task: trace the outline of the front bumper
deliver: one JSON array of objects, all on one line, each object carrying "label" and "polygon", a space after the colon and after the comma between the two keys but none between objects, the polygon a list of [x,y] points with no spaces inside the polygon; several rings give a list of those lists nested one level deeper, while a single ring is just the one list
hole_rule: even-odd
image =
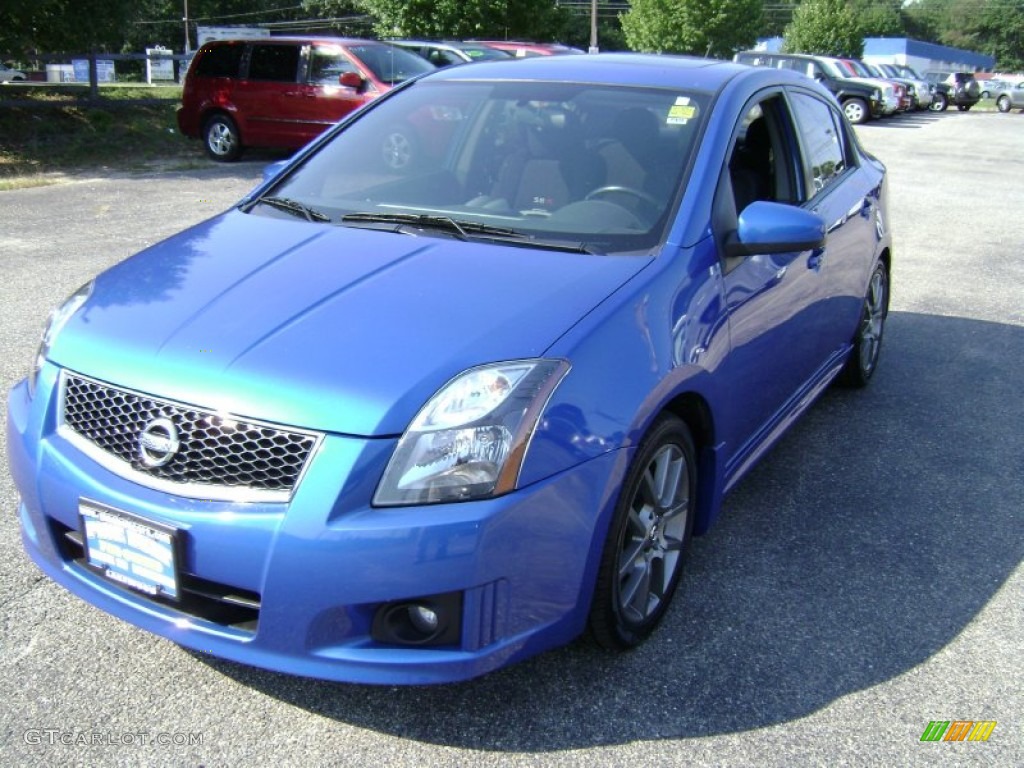
[{"label": "front bumper", "polygon": [[[447,682],[470,678],[569,641],[583,630],[611,503],[607,488],[616,487],[628,457],[616,451],[503,497],[479,502],[385,509],[372,509],[368,503],[396,441],[326,435],[292,499],[286,503],[247,503],[178,497],[129,481],[85,456],[55,430],[57,369],[47,362],[41,374],[35,401],[30,401],[24,381],[11,391],[8,401],[8,449],[12,474],[21,495],[19,514],[26,551],[48,576],[94,605],[133,624],[197,651],[281,672],[341,681],[395,684]],[[114,583],[88,567],[75,540],[80,528],[79,502],[84,498],[181,531],[180,579],[201,593],[235,601],[233,610],[216,603],[160,600]],[[373,639],[374,618],[387,604],[440,594],[458,595],[458,638],[443,646],[405,646]]]}]

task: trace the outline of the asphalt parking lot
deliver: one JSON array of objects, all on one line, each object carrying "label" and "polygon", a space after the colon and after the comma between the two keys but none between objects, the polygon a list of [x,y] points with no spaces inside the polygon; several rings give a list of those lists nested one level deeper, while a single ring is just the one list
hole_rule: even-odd
[{"label": "asphalt parking lot", "polygon": [[[199,656],[103,614],[46,580],[22,552],[13,484],[0,457],[0,763],[7,765],[285,765],[394,766],[927,765],[1024,765],[1024,402],[1024,115],[952,112],[902,117],[857,128],[863,143],[888,164],[895,246],[893,299],[880,368],[869,390],[828,393],[730,496],[717,527],[693,544],[683,587],[661,630],[638,651],[615,657],[577,644],[468,683],[434,688],[373,688],[293,678]],[[99,270],[172,233],[223,209],[256,183],[264,160],[153,175],[94,174],[65,184],[0,193],[0,383],[4,392],[25,374],[48,310]],[[921,743],[921,734],[931,720],[996,720],[988,742]]]}]

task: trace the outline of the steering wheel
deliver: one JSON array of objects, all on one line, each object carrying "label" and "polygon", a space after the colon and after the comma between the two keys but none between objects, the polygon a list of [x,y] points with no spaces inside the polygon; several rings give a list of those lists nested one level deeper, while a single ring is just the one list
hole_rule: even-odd
[{"label": "steering wheel", "polygon": [[585,200],[591,200],[608,195],[621,194],[630,196],[640,202],[645,203],[651,207],[652,211],[656,214],[660,213],[663,203],[651,195],[635,188],[621,185],[607,185],[596,188],[586,195]]}]

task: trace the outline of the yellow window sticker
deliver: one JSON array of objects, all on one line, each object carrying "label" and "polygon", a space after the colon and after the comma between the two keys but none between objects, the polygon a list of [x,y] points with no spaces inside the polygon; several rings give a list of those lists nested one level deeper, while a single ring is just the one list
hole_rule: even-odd
[{"label": "yellow window sticker", "polygon": [[689,97],[681,96],[676,98],[675,102],[669,111],[666,120],[666,124],[671,125],[685,125],[688,121],[696,116],[698,111],[696,105],[691,104]]}]

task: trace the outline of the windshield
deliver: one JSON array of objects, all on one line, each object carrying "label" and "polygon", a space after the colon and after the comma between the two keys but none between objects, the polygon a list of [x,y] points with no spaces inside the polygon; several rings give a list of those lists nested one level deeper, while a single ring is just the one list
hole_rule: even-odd
[{"label": "windshield", "polygon": [[349,49],[373,74],[380,82],[393,85],[425,72],[433,71],[435,67],[420,56],[394,46],[382,44],[354,45]]},{"label": "windshield", "polygon": [[872,73],[860,62],[856,60],[847,60],[846,63],[859,77],[873,77]]},{"label": "windshield", "polygon": [[483,81],[423,81],[370,107],[299,167],[265,193],[268,203],[253,202],[248,209],[255,214],[408,232],[414,226],[467,238],[517,237],[522,241],[572,242],[582,250],[604,252],[647,249],[659,242],[679,190],[705,111],[707,95],[671,90],[544,82],[491,82]]}]

